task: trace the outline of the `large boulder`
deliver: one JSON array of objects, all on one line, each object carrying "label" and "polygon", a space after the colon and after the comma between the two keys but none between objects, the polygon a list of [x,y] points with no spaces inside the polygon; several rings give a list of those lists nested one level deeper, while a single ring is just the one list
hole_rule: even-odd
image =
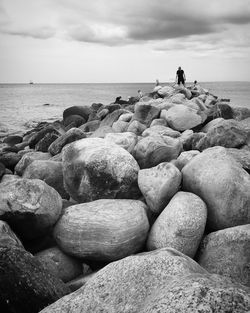
[{"label": "large boulder", "polygon": [[131,198],[138,197],[139,189],[137,183],[137,179],[139,168],[138,164],[129,152],[117,145],[109,143],[105,140],[100,138],[86,138],[67,145],[63,150],[63,166],[64,184],[67,191],[73,199],[79,202],[86,202],[104,198]]},{"label": "large boulder", "polygon": [[54,156],[61,152],[62,148],[67,144],[72,142],[78,140],[85,138],[86,136],[82,130],[77,128],[72,128],[69,130],[64,134],[58,138],[49,146],[48,150],[50,154]]},{"label": "large boulder", "polygon": [[9,151],[0,153],[0,164],[1,162],[4,166],[12,171],[13,171],[15,167],[21,159],[21,155],[17,154],[19,153],[11,152],[7,152]]},{"label": "large boulder", "polygon": [[140,135],[144,132],[143,131],[148,127],[144,124],[143,124],[140,122],[136,120],[134,120],[130,122],[127,128],[127,131],[130,132],[131,132],[139,136]]},{"label": "large boulder", "polygon": [[51,157],[52,156],[48,153],[33,151],[34,152],[29,152],[23,155],[21,159],[17,164],[15,167],[15,171],[18,175],[22,176],[23,173],[26,167],[30,164],[35,160],[49,160]]},{"label": "large boulder", "polygon": [[71,106],[63,111],[63,120],[64,120],[68,117],[73,115],[77,115],[80,116],[86,120],[87,120],[89,115],[91,112],[91,111],[90,107],[86,106]]},{"label": "large boulder", "polygon": [[250,173],[250,151],[248,150],[232,148],[228,148],[227,151],[236,161],[240,163],[243,168]]},{"label": "large boulder", "polygon": [[138,174],[138,184],[141,191],[151,211],[156,214],[160,214],[163,209],[165,208],[169,201],[179,189],[181,182],[182,176],[180,172],[174,165],[170,163],[165,162],[161,163],[155,167],[140,170]]},{"label": "large boulder", "polygon": [[114,144],[116,144],[128,151],[130,153],[132,153],[137,142],[137,137],[134,133],[130,132],[125,132],[121,133],[110,133],[106,134],[105,139],[108,142]]},{"label": "large boulder", "polygon": [[60,248],[67,253],[74,256],[87,259],[101,261],[110,261],[117,260],[139,251],[143,246],[145,242],[149,228],[148,218],[146,212],[146,207],[143,202],[136,200],[125,200],[104,199],[76,205],[67,208],[55,227],[54,232],[54,236]]},{"label": "large boulder", "polygon": [[17,180],[8,181],[0,184],[0,219],[6,221],[14,231],[18,234],[20,238],[25,238],[30,239],[38,237],[47,233],[48,229],[55,224],[61,214],[62,204],[62,199],[56,190],[48,185],[44,182],[38,179],[15,179]]},{"label": "large boulder", "polygon": [[178,276],[182,277],[187,274],[196,273],[204,274],[208,273],[195,262],[195,261],[173,249],[163,248],[151,252],[130,256],[116,262],[112,262],[94,275],[84,286],[73,293],[61,299],[42,311],[41,313],[76,313],[99,312],[108,313],[112,312],[119,313],[137,313],[144,304],[146,299],[152,294],[158,291],[161,286],[166,286],[174,277]]},{"label": "large boulder", "polygon": [[70,197],[69,196],[64,187],[63,178],[63,173],[62,162],[58,162],[49,160],[36,160],[27,166],[22,176],[23,178],[28,179],[38,179],[42,180],[47,184],[52,187],[60,194],[63,199],[67,199]]},{"label": "large boulder", "polygon": [[13,245],[18,247],[23,248],[23,246],[20,240],[16,235],[11,229],[7,223],[1,220],[0,221],[0,246],[4,246]]},{"label": "large boulder", "polygon": [[167,120],[168,125],[172,128],[179,131],[183,131],[189,129],[201,124],[203,122],[203,118],[199,115],[198,116],[197,111],[184,105],[180,104],[181,105],[176,105],[168,110],[164,115],[163,117]]},{"label": "large boulder", "polygon": [[194,194],[185,192],[177,192],[156,220],[151,229],[148,237],[147,246],[149,250],[153,250],[165,247],[171,247],[193,258],[197,250],[204,232],[207,218],[207,211],[205,202]]},{"label": "large boulder", "polygon": [[154,135],[152,136],[148,136],[143,138],[139,141],[135,147],[134,156],[141,168],[149,168],[157,165],[163,162],[168,162],[172,160],[177,158],[182,150],[182,144],[180,140],[167,136]]},{"label": "large boulder", "polygon": [[60,280],[52,275],[47,271],[43,267],[30,253],[21,248],[12,245],[10,246],[0,247],[0,300],[2,312],[6,312],[31,313],[38,312],[53,302],[70,292],[69,288]]},{"label": "large boulder", "polygon": [[65,118],[63,122],[66,129],[68,130],[72,128],[78,127],[84,124],[86,121],[82,116],[78,115],[71,115],[66,118]]},{"label": "large boulder", "polygon": [[52,247],[45,250],[39,252],[35,254],[35,257],[43,266],[46,269],[54,276],[60,279],[64,282],[67,282],[73,279],[82,274],[82,263],[78,260],[66,254],[57,247]]},{"label": "large boulder", "polygon": [[250,117],[250,109],[247,107],[240,107],[236,106],[232,108],[233,110],[233,118],[237,120],[242,120],[246,119]]},{"label": "large boulder", "polygon": [[247,224],[250,223],[250,213],[249,209],[250,203],[250,175],[228,154],[226,149],[222,147],[215,147],[213,148],[209,148],[193,158],[182,170],[183,178],[183,186],[184,190],[192,192],[198,195],[206,202],[208,209],[208,226],[213,230],[218,230],[243,224]]},{"label": "large boulder", "polygon": [[240,283],[250,287],[250,266],[249,268],[250,260],[250,224],[228,228],[214,232],[213,232],[205,236],[201,244],[197,259],[200,265],[210,272],[230,277],[232,279]]},{"label": "large boulder", "polygon": [[159,117],[160,113],[161,110],[156,106],[143,102],[138,102],[137,104],[136,102],[134,113],[133,120],[136,120],[143,124],[144,124],[148,127],[154,119]]},{"label": "large boulder", "polygon": [[249,295],[250,289],[245,288],[239,284],[235,284],[228,280],[224,279],[218,275],[209,275],[192,274],[181,277],[177,277],[165,286],[154,292],[145,302],[141,309],[136,312],[141,313],[199,313],[212,312],[223,313],[227,312],[234,313],[245,313],[249,312],[250,306],[250,299]]},{"label": "large boulder", "polygon": [[[33,149],[37,146],[38,147],[39,147],[38,143],[42,140],[43,143],[44,139],[45,137],[48,141],[51,137],[50,134],[54,135],[60,136],[60,132],[52,125],[48,125],[43,127],[39,130],[34,132],[28,141],[29,143],[29,147]],[[36,149],[39,151],[42,151],[40,150]],[[41,146],[42,144],[42,143],[40,144]]]},{"label": "large boulder", "polygon": [[242,127],[240,122],[230,119],[228,120],[223,120],[217,123],[211,128],[207,131],[206,135],[203,139],[199,145],[199,150],[203,150],[215,146],[222,146],[228,148],[232,148],[239,147],[245,144],[247,140],[248,134],[246,130]]},{"label": "large boulder", "polygon": [[129,113],[129,111],[124,109],[120,109],[116,110],[111,113],[107,114],[107,116],[105,116],[105,118],[101,121],[100,126],[100,127],[104,126],[108,126],[112,127],[113,123],[117,121],[118,119],[122,114]]}]

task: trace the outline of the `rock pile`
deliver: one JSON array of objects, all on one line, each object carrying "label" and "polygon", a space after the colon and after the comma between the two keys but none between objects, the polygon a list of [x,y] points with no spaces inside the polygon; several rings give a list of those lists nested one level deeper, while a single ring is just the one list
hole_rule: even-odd
[{"label": "rock pile", "polygon": [[250,312],[250,125],[249,120],[250,110],[231,107],[202,89],[194,94],[189,89],[166,86],[144,97],[134,104],[129,103],[104,105],[96,102],[89,107],[69,107],[62,114],[62,121],[51,123],[41,123],[23,136],[7,136],[0,145],[0,305],[6,312],[78,313],[83,312],[147,313],[166,312]]}]

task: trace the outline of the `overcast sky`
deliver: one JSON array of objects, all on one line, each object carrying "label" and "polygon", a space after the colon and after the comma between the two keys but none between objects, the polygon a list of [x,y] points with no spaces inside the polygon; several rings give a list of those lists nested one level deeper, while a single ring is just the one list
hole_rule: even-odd
[{"label": "overcast sky", "polygon": [[181,66],[184,70],[188,81],[196,80],[200,81],[243,80],[250,81],[250,0],[88,0],[0,0],[0,82],[27,82],[31,79],[35,82],[81,83],[96,82],[154,82],[156,78],[163,82],[174,80],[177,67]]}]

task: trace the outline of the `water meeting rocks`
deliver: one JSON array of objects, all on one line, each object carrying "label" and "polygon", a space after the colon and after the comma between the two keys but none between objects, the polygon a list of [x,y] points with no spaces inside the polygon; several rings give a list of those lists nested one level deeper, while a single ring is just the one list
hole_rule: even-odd
[{"label": "water meeting rocks", "polygon": [[66,209],[56,225],[54,231],[54,236],[60,248],[67,253],[74,256],[87,259],[101,261],[111,261],[116,260],[137,252],[142,248],[145,242],[149,228],[148,218],[146,212],[146,207],[143,202],[136,200],[103,199],[72,206]]},{"label": "water meeting rocks", "polygon": [[0,184],[0,219],[6,221],[11,227],[21,238],[32,239],[46,234],[49,228],[55,224],[60,215],[62,207],[62,199],[56,190],[41,180],[37,179],[16,179]]},{"label": "water meeting rocks", "polygon": [[163,162],[156,166],[148,169],[143,169],[139,171],[138,176],[138,184],[141,191],[144,196],[147,203],[149,207],[152,212],[158,215],[163,210],[170,200],[178,190],[180,186],[181,182],[182,176],[179,170],[171,163]]},{"label": "water meeting rocks", "polygon": [[138,197],[139,189],[137,183],[137,179],[139,167],[132,155],[124,149],[117,145],[108,142],[100,138],[85,138],[72,143],[63,148],[63,166],[64,184],[67,191],[73,199],[79,202],[86,202],[104,198],[131,198]]},{"label": "water meeting rocks", "polygon": [[207,213],[206,205],[202,199],[192,193],[182,192],[177,192],[156,220],[151,229],[148,237],[147,246],[149,250],[153,250],[165,247],[171,247],[191,257],[194,257],[204,232],[206,223]]},{"label": "water meeting rocks", "polygon": [[183,179],[183,189],[196,194],[204,200],[207,205],[208,211],[208,227],[212,230],[218,230],[226,228],[250,223],[250,213],[249,209],[250,203],[250,175],[228,154],[227,149],[220,147],[213,147],[206,150],[196,156],[182,169]]}]

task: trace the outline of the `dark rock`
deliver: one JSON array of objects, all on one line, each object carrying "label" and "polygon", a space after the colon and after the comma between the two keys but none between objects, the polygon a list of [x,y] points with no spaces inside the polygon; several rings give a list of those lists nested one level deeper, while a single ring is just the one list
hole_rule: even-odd
[{"label": "dark rock", "polygon": [[82,116],[78,115],[70,115],[65,118],[63,122],[65,127],[67,128],[65,129],[67,129],[74,127],[78,127],[85,123],[86,121]]},{"label": "dark rock", "polygon": [[1,220],[0,221],[0,246],[8,246],[13,245],[18,247],[23,248],[22,242],[20,240],[16,235],[11,229],[7,223]]},{"label": "dark rock", "polygon": [[244,120],[250,117],[250,109],[246,107],[233,107],[233,118],[237,120]]},{"label": "dark rock", "polygon": [[86,106],[73,106],[64,110],[63,115],[63,120],[64,120],[68,117],[72,115],[79,115],[84,118],[84,120],[88,121],[88,117],[91,112],[91,111],[90,107]]},{"label": "dark rock", "polygon": [[38,151],[44,152],[48,152],[48,149],[51,144],[60,136],[57,132],[53,132],[51,133],[47,133],[35,146],[35,150]]},{"label": "dark rock", "polygon": [[146,103],[142,103],[138,102],[135,106],[135,110],[133,120],[136,120],[143,124],[145,124],[148,128],[149,126],[153,120],[159,117],[161,110],[155,106]]},{"label": "dark rock", "polygon": [[119,119],[117,118],[121,117],[119,116],[125,113],[128,113],[129,111],[123,109],[119,109],[115,111],[114,111],[106,116],[101,122],[100,125],[100,127],[104,126],[108,126],[112,127],[113,123]]},{"label": "dark rock", "polygon": [[28,142],[29,142],[29,147],[34,149],[37,143],[42,139],[43,139],[46,134],[51,133],[55,133],[57,132],[59,136],[59,132],[51,125],[45,125],[47,126],[42,128],[37,132],[33,132],[35,133],[31,135],[31,137]]},{"label": "dark rock", "polygon": [[0,180],[5,173],[5,170],[6,168],[4,164],[0,162]]},{"label": "dark rock", "polygon": [[42,266],[30,253],[20,248],[12,246],[8,246],[6,247],[0,247],[0,298],[2,303],[5,303],[5,307],[11,312],[20,313],[36,313],[63,296],[70,292],[69,288],[60,280],[53,276],[47,271]]},{"label": "dark rock", "polygon": [[22,136],[14,135],[10,135],[12,136],[5,137],[3,141],[3,143],[6,143],[10,145],[15,145],[21,143],[23,140]]},{"label": "dark rock", "polygon": [[12,171],[14,171],[14,169],[17,163],[20,161],[21,157],[19,154],[12,152],[8,152],[4,153],[4,152],[0,154],[0,164],[1,162],[4,166]]},{"label": "dark rock", "polygon": [[109,111],[109,113],[111,113],[117,110],[122,108],[122,106],[121,105],[116,103],[111,103],[113,104],[106,105],[105,108],[106,109],[110,110]]}]

